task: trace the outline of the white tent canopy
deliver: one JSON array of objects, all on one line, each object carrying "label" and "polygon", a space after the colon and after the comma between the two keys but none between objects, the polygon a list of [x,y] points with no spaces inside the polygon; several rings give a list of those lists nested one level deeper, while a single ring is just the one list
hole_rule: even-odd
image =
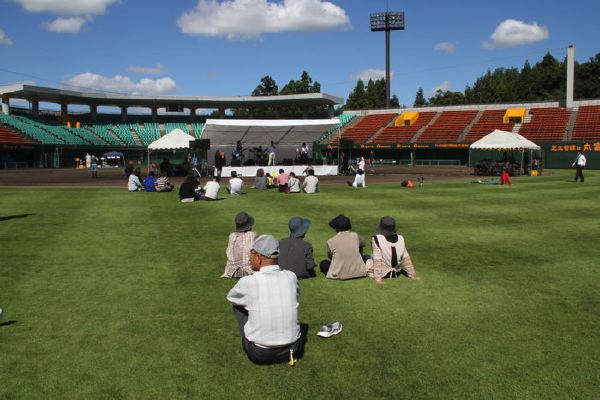
[{"label": "white tent canopy", "polygon": [[271,140],[280,145],[298,145],[305,142],[310,143],[316,141],[327,131],[337,126],[341,121],[337,118],[331,119],[305,120],[242,120],[220,119],[207,119],[202,135],[202,139],[210,139],[211,145],[234,145],[239,139],[245,145],[267,145]]},{"label": "white tent canopy", "polygon": [[470,145],[470,150],[517,150],[521,151],[528,150],[541,150],[540,146],[534,143],[517,133],[510,132],[499,130],[494,130],[494,131],[475,142]]},{"label": "white tent canopy", "polygon": [[153,142],[148,146],[148,151],[159,150],[166,150],[187,149],[191,147],[189,142],[195,140],[196,138],[184,132],[180,129],[175,129],[170,132],[164,136]]}]

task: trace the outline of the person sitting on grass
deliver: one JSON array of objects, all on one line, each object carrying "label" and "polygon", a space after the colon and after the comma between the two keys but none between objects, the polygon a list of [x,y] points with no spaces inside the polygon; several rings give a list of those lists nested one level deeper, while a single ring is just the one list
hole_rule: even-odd
[{"label": "person sitting on grass", "polygon": [[146,192],[151,192],[155,191],[155,187],[156,179],[154,171],[150,171],[148,176],[147,177],[144,181],[144,188]]},{"label": "person sitting on grass", "polygon": [[280,251],[279,260],[279,264],[282,269],[294,272],[298,278],[307,278],[315,276],[314,268],[315,266],[312,244],[304,240],[305,235],[310,225],[311,221],[300,217],[294,217],[289,220],[288,225],[290,232],[290,236],[279,241]]},{"label": "person sitting on grass", "polygon": [[314,174],[314,169],[309,169],[307,172],[308,176],[304,179],[302,186],[305,193],[314,193],[318,192],[318,186],[319,180]]},{"label": "person sitting on grass", "polygon": [[253,242],[249,257],[254,274],[240,279],[227,295],[227,299],[232,305],[242,342],[242,347],[247,356],[255,364],[274,364],[287,362],[297,357],[301,357],[304,351],[304,341],[298,321],[299,287],[297,279],[293,272],[282,270],[278,265],[279,248],[277,240],[272,235],[261,235]]},{"label": "person sitting on grass", "polygon": [[397,278],[403,273],[407,275],[409,279],[418,280],[416,273],[409,254],[405,246],[405,242],[402,236],[397,234],[395,220],[390,217],[382,217],[376,228],[376,233],[372,239],[372,256],[366,263],[368,276],[373,277],[376,283],[383,283],[384,278]]},{"label": "person sitting on grass", "polygon": [[262,190],[266,190],[267,188],[267,177],[265,176],[264,169],[260,168],[257,171],[255,179],[254,188],[257,189]]},{"label": "person sitting on grass", "polygon": [[160,173],[159,177],[158,178],[155,183],[155,191],[160,192],[171,192],[174,188],[174,187],[170,182],[168,178],[165,173]]},{"label": "person sitting on grass", "polygon": [[203,200],[210,201],[216,200],[218,199],[218,195],[220,188],[220,178],[219,176],[215,176],[212,181],[208,181],[204,187],[203,189],[204,193]]},{"label": "person sitting on grass", "polygon": [[289,175],[288,186],[290,194],[291,193],[299,193],[301,192],[300,187],[300,182],[298,178],[296,176],[294,172],[291,172]]},{"label": "person sitting on grass", "polygon": [[132,171],[128,179],[128,190],[131,192],[140,191],[144,190],[141,182],[138,176]]},{"label": "person sitting on grass", "polygon": [[350,219],[341,213],[329,222],[329,226],[336,231],[336,235],[327,241],[328,259],[320,262],[320,271],[330,279],[335,279],[342,280],[365,277],[367,273],[366,266],[363,260],[362,250],[365,246],[364,240],[356,233],[350,231],[352,228]]},{"label": "person sitting on grass", "polygon": [[229,184],[226,189],[229,194],[234,195],[238,195],[242,194],[243,186],[243,180],[237,176],[237,172],[232,170],[231,175],[231,179],[229,180]]},{"label": "person sitting on grass", "polygon": [[253,273],[250,262],[250,252],[253,242],[256,237],[256,233],[252,229],[254,222],[254,218],[243,211],[236,215],[234,220],[236,228],[235,232],[230,234],[226,251],[227,260],[224,272],[221,277],[228,278],[240,278],[249,275]]},{"label": "person sitting on grass", "polygon": [[355,188],[362,187],[366,187],[366,185],[364,171],[360,169],[358,169],[353,182],[348,181],[347,184]]},{"label": "person sitting on grass", "polygon": [[198,180],[196,177],[189,175],[185,180],[180,186],[179,193],[180,201],[184,203],[197,201],[202,199],[203,197],[202,193],[198,190]]},{"label": "person sitting on grass", "polygon": [[288,185],[289,178],[289,174],[285,173],[284,169],[279,169],[279,172],[277,176],[277,182],[279,190],[279,192],[287,192],[288,188],[287,183]]},{"label": "person sitting on grass", "polygon": [[278,187],[276,179],[270,173],[266,173],[266,180],[267,188],[270,189],[276,188]]}]

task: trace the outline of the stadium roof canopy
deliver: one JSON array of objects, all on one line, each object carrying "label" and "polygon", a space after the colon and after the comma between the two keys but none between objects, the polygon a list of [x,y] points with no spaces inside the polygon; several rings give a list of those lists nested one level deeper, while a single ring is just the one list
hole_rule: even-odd
[{"label": "stadium roof canopy", "polygon": [[332,119],[306,120],[230,120],[208,119],[205,124],[202,134],[202,139],[210,139],[211,145],[233,145],[239,140],[245,145],[263,145],[271,140],[280,145],[298,145],[304,143],[311,143],[317,140],[327,131],[337,126],[341,121],[337,118]]},{"label": "stadium roof canopy", "polygon": [[136,95],[101,92],[87,92],[59,89],[23,84],[15,84],[7,86],[0,86],[0,95],[5,99],[9,98],[20,99],[37,102],[52,102],[62,104],[78,104],[98,106],[139,107],[160,108],[177,105],[187,108],[199,109],[204,108],[208,109],[268,107],[295,106],[330,106],[332,109],[334,105],[343,103],[343,99],[323,93],[318,93],[272,96],[231,96],[213,97],[191,96],[154,96]]}]

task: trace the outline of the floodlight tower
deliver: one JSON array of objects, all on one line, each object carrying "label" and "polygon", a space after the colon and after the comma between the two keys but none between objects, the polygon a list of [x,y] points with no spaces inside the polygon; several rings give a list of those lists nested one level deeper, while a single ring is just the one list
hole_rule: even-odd
[{"label": "floodlight tower", "polygon": [[386,108],[390,109],[390,32],[396,30],[405,30],[404,16],[404,12],[389,12],[385,12],[370,14],[370,24],[372,32],[385,31],[386,49]]}]

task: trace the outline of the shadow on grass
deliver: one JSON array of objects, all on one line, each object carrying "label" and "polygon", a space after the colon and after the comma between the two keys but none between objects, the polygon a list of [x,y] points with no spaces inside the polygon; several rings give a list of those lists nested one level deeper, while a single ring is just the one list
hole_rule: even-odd
[{"label": "shadow on grass", "polygon": [[12,215],[0,217],[0,222],[3,221],[11,220],[12,219],[25,218],[36,214],[18,214],[16,215]]},{"label": "shadow on grass", "polygon": [[3,327],[13,325],[17,323],[18,322],[14,320],[10,320],[5,322],[0,323],[0,327]]}]

